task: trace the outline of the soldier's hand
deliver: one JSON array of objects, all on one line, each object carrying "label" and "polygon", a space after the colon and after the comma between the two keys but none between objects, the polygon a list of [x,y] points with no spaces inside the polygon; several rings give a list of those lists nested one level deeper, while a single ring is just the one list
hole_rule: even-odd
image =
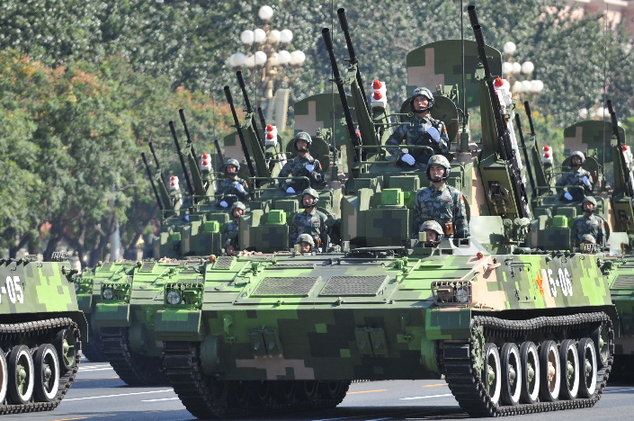
[{"label": "soldier's hand", "polygon": [[222,200],[219,204],[221,207],[226,208],[228,207],[228,203],[224,200]]},{"label": "soldier's hand", "polygon": [[243,188],[242,184],[238,183],[236,186],[236,188],[240,193],[244,193],[245,191],[244,186]]},{"label": "soldier's hand", "polygon": [[289,187],[286,189],[286,193],[291,194],[295,194],[296,192],[294,188],[293,187]]},{"label": "soldier's hand", "polygon": [[585,175],[582,179],[582,181],[587,187],[591,187],[591,184],[589,178],[586,176]]},{"label": "soldier's hand", "polygon": [[564,196],[567,200],[571,201],[573,200],[573,196],[568,192],[567,191],[564,195]]},{"label": "soldier's hand", "polygon": [[400,159],[404,162],[411,166],[415,165],[416,161],[414,157],[411,154],[407,153],[405,154],[403,154]]},{"label": "soldier's hand", "polygon": [[429,128],[428,127],[427,132],[432,138],[436,143],[440,143],[441,139],[441,137],[439,131],[433,126]]},{"label": "soldier's hand", "polygon": [[231,255],[235,254],[235,247],[232,245],[227,245],[225,248],[226,253],[227,255]]}]

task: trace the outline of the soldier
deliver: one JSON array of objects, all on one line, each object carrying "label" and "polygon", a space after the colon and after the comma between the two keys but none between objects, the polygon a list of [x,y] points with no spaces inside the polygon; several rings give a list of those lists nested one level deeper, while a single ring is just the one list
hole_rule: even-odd
[{"label": "soldier", "polygon": [[328,243],[328,238],[326,222],[328,218],[324,213],[316,209],[319,199],[318,192],[311,188],[307,188],[302,193],[301,201],[305,210],[294,215],[290,228],[290,244],[293,245],[300,234],[309,234],[314,240],[316,247],[324,247],[326,250]]},{"label": "soldier", "polygon": [[240,163],[235,159],[230,158],[225,161],[225,172],[227,177],[218,186],[218,194],[226,195],[228,196],[221,196],[218,205],[223,208],[228,208],[237,200],[244,201],[248,201],[249,197],[248,189],[248,185],[246,181],[238,177],[238,173],[240,169]]},{"label": "soldier", "polygon": [[446,128],[443,122],[433,118],[430,111],[434,104],[434,97],[430,90],[423,87],[414,89],[410,103],[410,108],[415,115],[410,124],[399,125],[387,141],[385,145],[400,145],[404,143],[409,145],[427,146],[431,149],[419,148],[411,149],[387,148],[390,154],[398,158],[397,165],[407,168],[417,168],[422,170],[426,169],[427,162],[432,154],[441,154],[449,151],[449,141]]},{"label": "soldier", "polygon": [[[432,182],[430,186],[417,192],[414,208],[414,226],[416,230],[420,227],[423,222],[429,220],[434,220],[440,224],[445,235],[449,237],[465,238],[469,236],[469,230],[464,195],[457,189],[446,184],[451,168],[449,162],[444,155],[433,155],[428,162],[426,172],[427,178]],[[417,237],[418,232],[414,231],[413,237]]]},{"label": "soldier", "polygon": [[590,235],[599,246],[602,246],[606,238],[606,232],[603,218],[594,214],[597,204],[596,198],[589,196],[584,198],[581,207],[584,215],[576,219],[573,226],[572,235],[573,246],[577,247],[584,242],[585,235]]},{"label": "soldier", "polygon": [[584,200],[583,199],[585,195],[591,193],[593,185],[593,180],[590,173],[582,167],[585,162],[585,155],[580,151],[573,151],[570,158],[571,171],[564,174],[556,184],[556,186],[580,186],[571,188],[565,187],[559,190],[561,193],[561,199],[568,202]]},{"label": "soldier", "polygon": [[296,242],[299,246],[299,249],[300,253],[311,253],[315,247],[315,244],[312,237],[308,234],[302,234],[297,237]]},{"label": "soldier", "polygon": [[434,220],[427,220],[421,224],[420,232],[425,232],[426,236],[425,246],[432,247],[436,247],[441,240],[444,236],[443,230],[440,224]]},{"label": "soldier", "polygon": [[238,235],[239,233],[239,221],[240,217],[246,212],[246,207],[241,201],[237,201],[233,203],[230,214],[232,219],[233,220],[226,224],[224,231],[225,243],[225,251],[228,255],[232,255],[236,253],[239,249]]},{"label": "soldier", "polygon": [[310,155],[309,150],[312,144],[312,140],[309,134],[305,132],[299,132],[295,137],[293,141],[294,148],[298,151],[298,155],[286,163],[279,174],[279,177],[286,177],[290,175],[294,177],[305,176],[311,181],[309,186],[306,180],[300,179],[289,180],[281,183],[281,188],[290,194],[296,194],[296,192],[301,191],[309,187],[314,183],[324,183],[324,176],[322,167],[318,160],[314,158]]}]

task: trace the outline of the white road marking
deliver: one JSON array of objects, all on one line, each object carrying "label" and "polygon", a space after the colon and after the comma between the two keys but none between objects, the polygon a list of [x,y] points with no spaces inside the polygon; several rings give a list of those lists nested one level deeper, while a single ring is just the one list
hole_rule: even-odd
[{"label": "white road marking", "polygon": [[443,394],[441,395],[420,396],[412,397],[401,398],[398,400],[410,400],[427,399],[432,398],[447,397],[454,396],[451,394]]},{"label": "white road marking", "polygon": [[180,398],[176,397],[172,397],[172,398],[152,399],[148,400],[141,400],[141,402],[155,402],[164,401],[177,400]]},{"label": "white road marking", "polygon": [[150,394],[160,393],[173,392],[173,389],[164,389],[160,390],[148,391],[140,392],[136,392],[121,394],[108,395],[94,396],[89,396],[81,398],[69,398],[71,399],[66,398],[63,400],[64,402],[89,400],[100,399],[128,396]]}]

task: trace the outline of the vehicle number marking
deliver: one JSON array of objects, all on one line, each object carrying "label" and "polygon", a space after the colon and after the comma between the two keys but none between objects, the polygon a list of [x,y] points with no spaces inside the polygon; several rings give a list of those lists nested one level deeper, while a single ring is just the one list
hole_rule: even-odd
[{"label": "vehicle number marking", "polygon": [[553,297],[556,298],[558,295],[559,288],[564,296],[572,296],[573,292],[571,276],[568,268],[559,268],[557,273],[557,277],[553,276],[553,269],[542,269],[542,275],[544,279],[548,281],[548,289]]},{"label": "vehicle number marking", "polygon": [[23,304],[24,302],[24,295],[19,276],[12,276],[8,275],[5,281],[5,285],[0,288],[1,293],[0,296],[0,303],[2,303],[2,295],[7,294],[9,300],[12,304],[16,304],[16,302]]}]

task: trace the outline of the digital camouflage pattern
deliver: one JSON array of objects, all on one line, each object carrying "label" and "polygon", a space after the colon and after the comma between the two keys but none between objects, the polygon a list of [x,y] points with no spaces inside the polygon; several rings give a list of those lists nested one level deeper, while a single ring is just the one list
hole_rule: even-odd
[{"label": "digital camouflage pattern", "polygon": [[[433,149],[433,153],[425,149],[412,148],[407,151],[416,159],[416,167],[425,170],[430,155],[448,152],[449,148],[449,141],[446,129],[443,122],[435,119],[429,115],[422,117],[415,115],[413,119],[397,127],[387,141],[385,145],[402,145],[404,140],[406,145],[427,146]],[[403,151],[398,148],[387,148],[388,152],[392,155],[398,157]]]},{"label": "digital camouflage pattern", "polygon": [[302,234],[309,234],[314,239],[319,239],[324,248],[328,243],[328,235],[326,223],[328,217],[322,212],[313,207],[314,208],[309,208],[310,212],[303,211],[295,214],[291,223],[289,236],[291,245],[296,243],[298,236]]},{"label": "digital camouflage pattern", "polygon": [[[0,378],[3,385],[0,389],[0,414],[29,412],[51,410],[57,407],[71,386],[76,376],[81,356],[82,340],[87,337],[87,324],[83,313],[79,310],[75,290],[71,277],[75,272],[68,261],[42,262],[28,257],[23,259],[0,259],[0,340],[2,367]],[[48,380],[41,378],[48,374]]]},{"label": "digital camouflage pattern", "polygon": [[[425,221],[431,219],[437,221],[440,225],[444,227],[446,223],[454,223],[454,235],[459,238],[465,238],[469,236],[469,225],[467,220],[467,216],[464,196],[460,191],[450,185],[444,184],[438,189],[433,184],[428,187],[419,191],[416,196],[414,207],[414,220],[413,227],[419,227]],[[417,237],[419,228],[415,228],[412,236]]]},{"label": "digital camouflage pattern", "polygon": [[219,183],[217,191],[218,194],[222,195],[219,201],[225,200],[230,208],[235,200],[244,201],[248,201],[249,197],[248,187],[248,183],[244,180],[238,177],[233,178],[227,177]]},{"label": "digital camouflage pattern", "polygon": [[[583,199],[585,195],[592,193],[592,186],[594,182],[590,172],[582,168],[576,170],[574,169],[566,173],[557,181],[556,186],[560,187],[567,186],[581,186],[576,188],[565,187],[560,190],[562,195],[566,192],[569,192],[575,201],[579,201]],[[585,185],[582,181],[584,177],[588,177],[590,184],[590,186]]]},{"label": "digital camouflage pattern", "polygon": [[605,221],[600,217],[596,215],[592,215],[588,216],[584,215],[575,220],[573,227],[573,233],[572,235],[574,244],[578,244],[584,241],[584,236],[589,235],[595,239],[596,244],[603,244],[607,238],[606,232],[604,227]]},{"label": "digital camouflage pattern", "polygon": [[224,237],[225,241],[224,243],[225,247],[231,245],[237,250],[239,250],[239,221],[231,221],[225,225],[224,233]]},{"label": "digital camouflage pattern", "polygon": [[[310,181],[310,185],[306,180],[300,179],[289,180],[283,183],[282,187],[285,191],[288,187],[291,187],[298,193],[309,187],[311,187],[313,183],[324,183],[324,176],[322,167],[318,160],[314,158],[308,153],[305,157],[297,156],[287,162],[279,173],[279,177],[289,177],[287,176],[298,177],[303,176],[308,178]],[[310,166],[313,166],[312,170],[310,170]]]}]

